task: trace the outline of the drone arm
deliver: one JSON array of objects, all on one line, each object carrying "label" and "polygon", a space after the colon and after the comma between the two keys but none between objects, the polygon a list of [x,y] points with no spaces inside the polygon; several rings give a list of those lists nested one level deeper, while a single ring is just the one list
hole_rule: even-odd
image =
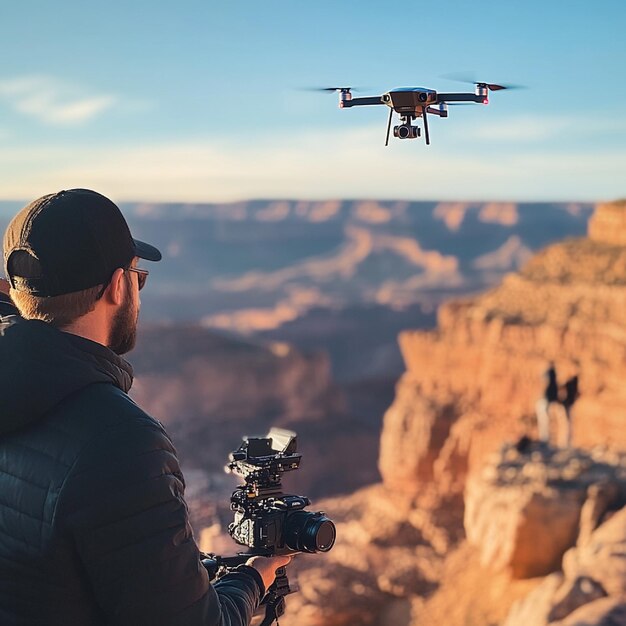
[{"label": "drone arm", "polygon": [[444,109],[444,110],[437,108],[431,107],[427,107],[426,111],[427,113],[441,117],[448,117],[448,111]]},{"label": "drone arm", "polygon": [[485,100],[485,96],[479,95],[472,93],[437,93],[437,103],[446,102],[472,102],[481,103]]},{"label": "drone arm", "polygon": [[341,104],[341,108],[350,108],[354,106],[361,106],[376,105],[385,104],[382,99],[382,96],[375,96],[371,97],[359,97],[344,101]]}]

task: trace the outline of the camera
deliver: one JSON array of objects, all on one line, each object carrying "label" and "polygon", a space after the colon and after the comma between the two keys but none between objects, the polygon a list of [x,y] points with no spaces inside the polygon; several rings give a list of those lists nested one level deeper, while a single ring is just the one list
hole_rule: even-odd
[{"label": "camera", "polygon": [[409,124],[403,124],[398,126],[394,126],[393,133],[394,133],[394,137],[402,139],[414,139],[420,137],[420,128]]},{"label": "camera", "polygon": [[334,545],[336,534],[335,524],[322,512],[311,512],[304,509],[311,503],[305,496],[283,494],[281,481],[283,473],[299,469],[302,454],[297,453],[297,438],[295,433],[273,427],[265,438],[246,437],[240,447],[230,454],[226,471],[242,476],[245,482],[235,489],[231,497],[231,508],[234,512],[234,521],[229,525],[228,532],[236,542],[249,548],[249,554],[270,555],[287,555],[303,552],[312,553],[329,551]]}]

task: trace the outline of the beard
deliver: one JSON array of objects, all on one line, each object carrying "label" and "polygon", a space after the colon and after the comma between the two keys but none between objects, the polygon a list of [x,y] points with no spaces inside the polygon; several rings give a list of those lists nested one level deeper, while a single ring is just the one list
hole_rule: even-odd
[{"label": "beard", "polygon": [[136,341],[138,317],[138,311],[133,305],[132,299],[128,297],[123,307],[120,308],[113,319],[108,345],[111,350],[118,355],[123,355],[130,351],[134,348]]}]

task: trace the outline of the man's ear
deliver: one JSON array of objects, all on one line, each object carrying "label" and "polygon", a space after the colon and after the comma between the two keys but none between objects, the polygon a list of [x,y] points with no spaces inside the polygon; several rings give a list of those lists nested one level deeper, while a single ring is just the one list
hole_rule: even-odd
[{"label": "man's ear", "polygon": [[125,291],[127,287],[126,281],[124,277],[125,270],[118,267],[113,274],[109,284],[103,295],[103,297],[107,302],[118,306],[124,302],[125,296]]}]

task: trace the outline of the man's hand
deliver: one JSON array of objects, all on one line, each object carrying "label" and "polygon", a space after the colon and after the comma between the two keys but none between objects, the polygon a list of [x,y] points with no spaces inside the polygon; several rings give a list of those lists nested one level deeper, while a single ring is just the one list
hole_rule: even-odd
[{"label": "man's hand", "polygon": [[256,556],[249,559],[246,563],[246,565],[253,567],[259,572],[264,582],[266,592],[275,580],[276,574],[276,570],[281,567],[288,565],[293,558],[289,556],[280,556],[270,557]]},{"label": "man's hand", "polygon": [[9,293],[10,286],[7,280],[2,278],[0,278],[0,293],[2,293],[8,295]]}]

